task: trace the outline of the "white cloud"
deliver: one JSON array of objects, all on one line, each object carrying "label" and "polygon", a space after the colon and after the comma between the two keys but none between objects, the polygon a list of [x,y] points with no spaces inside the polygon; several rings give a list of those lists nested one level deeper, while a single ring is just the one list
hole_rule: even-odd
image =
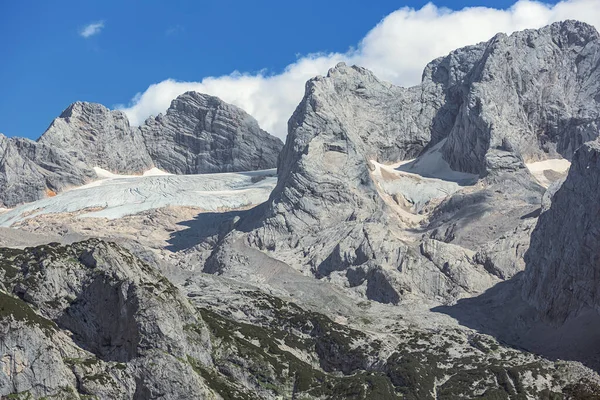
[{"label": "white cloud", "polygon": [[177,35],[178,34],[183,32],[184,31],[184,27],[181,25],[177,24],[166,29],[165,34],[167,36]]},{"label": "white cloud", "polygon": [[175,97],[186,91],[193,90],[217,96],[244,109],[256,118],[264,129],[282,138],[286,135],[288,119],[303,96],[305,81],[317,75],[324,74],[339,61],[360,65],[370,69],[380,78],[402,86],[411,86],[419,83],[423,69],[428,62],[459,47],[487,40],[499,32],[509,33],[528,28],[538,28],[552,22],[567,19],[579,19],[600,28],[600,0],[568,0],[552,5],[526,0],[520,0],[507,10],[501,10],[484,7],[467,8],[457,11],[441,8],[429,3],[420,9],[402,8],[388,15],[365,36],[357,47],[345,53],[322,54],[316,53],[302,57],[278,74],[270,74],[264,70],[258,73],[235,73],[218,77],[207,77],[198,82],[181,82],[170,79],[150,85],[143,93],[138,93],[131,101],[128,107],[121,107],[127,114],[134,125],[140,124],[149,116],[164,112]]},{"label": "white cloud", "polygon": [[81,37],[88,38],[97,34],[104,28],[104,21],[97,21],[99,22],[94,22],[89,24],[82,29],[81,29],[79,33]]}]

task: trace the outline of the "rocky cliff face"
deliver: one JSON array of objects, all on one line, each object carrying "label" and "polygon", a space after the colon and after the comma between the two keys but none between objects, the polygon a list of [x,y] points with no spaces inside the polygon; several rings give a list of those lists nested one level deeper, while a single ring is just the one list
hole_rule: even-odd
[{"label": "rocky cliff face", "polygon": [[282,145],[280,140],[260,129],[256,120],[237,107],[228,104],[215,97],[189,92],[175,99],[166,114],[149,120],[141,127],[130,127],[127,117],[120,111],[112,111],[99,104],[80,102],[73,103],[55,120],[37,142],[19,138],[2,138],[0,145],[4,155],[0,164],[1,173],[0,178],[0,203],[9,208],[25,202],[34,201],[72,186],[79,186],[97,177],[92,167],[99,167],[118,174],[139,174],[155,166],[167,172],[178,174],[197,174],[215,172],[245,171],[274,168]]},{"label": "rocky cliff face", "polygon": [[70,157],[67,153],[60,149],[20,138],[8,138],[0,134],[0,205],[4,207],[12,207],[20,203],[33,201],[44,197],[51,196],[67,188],[82,185],[96,177],[95,172],[86,164]]},{"label": "rocky cliff face", "polygon": [[242,222],[239,229],[250,232],[245,238],[249,244],[272,252],[276,258],[317,277],[336,281],[366,294],[369,298],[388,303],[397,303],[401,298],[413,294],[448,300],[482,288],[491,282],[489,276],[473,263],[464,265],[473,274],[473,281],[463,286],[457,285],[452,272],[442,270],[443,266],[420,256],[419,246],[411,243],[400,230],[408,225],[394,209],[397,205],[381,195],[371,175],[373,168],[370,160],[385,162],[396,161],[416,156],[437,133],[432,134],[430,122],[439,104],[427,85],[423,88],[403,89],[381,82],[365,69],[338,64],[326,77],[317,77],[307,83],[305,96],[289,122],[289,134],[278,165],[278,183],[267,203]]},{"label": "rocky cliff face", "polygon": [[188,91],[174,100],[165,115],[149,119],[136,131],[143,137],[148,153],[158,168],[176,174],[190,174],[245,171],[271,168],[275,167],[278,155],[282,145],[281,141],[261,129],[255,119],[237,107],[226,103],[216,97]]},{"label": "rocky cliff face", "polygon": [[521,170],[523,160],[534,160],[561,155],[569,160],[577,148],[585,142],[597,138],[600,119],[599,85],[600,37],[594,27],[575,21],[566,21],[535,30],[528,30],[510,35],[499,34],[488,42],[454,51],[448,56],[435,61],[426,68],[425,76],[444,84],[447,96],[455,103],[456,116],[444,147],[444,157],[454,169],[483,175],[501,170]]},{"label": "rocky cliff face", "polygon": [[[307,83],[305,97],[289,121],[289,135],[278,162],[278,183],[267,202],[252,209],[210,213],[171,207],[109,220],[84,219],[79,212],[34,216],[10,228],[1,236],[14,239],[21,228],[28,239],[12,243],[37,243],[49,233],[48,240],[96,236],[117,240],[130,250],[95,239],[63,246],[51,245],[19,250],[0,248],[0,395],[120,398],[415,398],[597,398],[600,376],[574,362],[553,362],[536,355],[532,341],[540,342],[547,357],[585,361],[596,357],[597,326],[578,321],[583,335],[552,334],[521,295],[554,322],[590,310],[597,317],[595,281],[599,250],[597,225],[600,145],[592,142],[573,152],[581,142],[597,136],[598,33],[587,25],[569,21],[460,49],[426,66],[422,85],[406,90],[380,81],[367,70],[341,64]],[[154,166],[180,173],[198,172],[206,168],[236,168],[241,164],[260,168],[265,157],[258,153],[248,158],[225,149],[255,149],[262,134],[248,116],[208,96],[188,93],[175,100],[166,115],[149,120],[134,136],[142,139]],[[13,168],[29,168],[43,177],[67,180],[52,148],[42,143],[5,139]],[[528,173],[524,161],[562,155],[574,161],[565,183],[555,182],[547,191]],[[472,329],[493,334],[534,351],[526,354]],[[459,309],[454,319],[430,310]],[[565,351],[573,342],[584,343],[583,352]],[[79,132],[85,118],[73,117]]]},{"label": "rocky cliff face", "polygon": [[[370,293],[380,300],[393,302],[411,292],[437,298],[455,298],[458,284],[450,272],[434,262],[435,256],[421,257],[422,248],[406,230],[418,217],[406,215],[403,202],[382,192],[380,184],[372,179],[375,167],[370,161],[393,162],[411,158],[426,150],[413,165],[431,163],[432,154],[439,154],[438,164],[492,178],[435,206],[428,222],[429,236],[442,241],[463,240],[461,244],[476,252],[469,273],[481,278],[466,291],[475,291],[489,283],[487,275],[478,273],[479,266],[495,276],[510,277],[523,268],[522,255],[528,243],[527,233],[531,224],[522,223],[538,206],[543,192],[526,170],[524,160],[563,156],[569,158],[578,145],[598,135],[597,120],[599,115],[597,67],[600,59],[600,39],[594,28],[578,22],[566,21],[542,29],[497,36],[488,42],[458,50],[427,65],[421,86],[408,89],[399,88],[379,81],[366,69],[341,64],[329,71],[327,77],[317,77],[307,83],[305,96],[289,122],[289,133],[278,164],[278,183],[268,202],[242,221],[238,227],[249,245],[271,251],[274,257],[318,277],[337,281],[349,287],[373,286],[372,282],[379,282]],[[457,239],[459,226],[468,226],[469,238]],[[513,241],[505,239],[512,232],[525,232]],[[508,246],[513,254],[503,257]],[[509,217],[507,211],[524,218]],[[440,246],[428,247],[441,251]]]},{"label": "rocky cliff face", "polygon": [[38,142],[50,146],[61,149],[74,158],[92,167],[99,167],[118,174],[125,174],[140,173],[152,167],[153,162],[145,148],[145,144],[138,130],[131,128],[125,114],[120,111],[112,111],[100,104],[77,102],[72,104],[57,118],[53,122],[43,135],[39,138]]},{"label": "rocky cliff face", "polygon": [[583,311],[600,311],[598,280],[600,264],[600,222],[597,217],[600,210],[600,145],[597,141],[584,144],[575,154],[568,177],[551,198],[551,205],[541,214],[537,225],[531,236],[531,245],[525,257],[527,265],[523,279],[523,296],[542,313],[552,320],[560,322]]},{"label": "rocky cliff face", "polygon": [[92,239],[66,246],[53,244],[20,250],[0,248],[0,395],[12,398],[49,397],[82,399],[92,397],[107,399],[207,398],[240,399],[318,398],[395,399],[399,394],[411,398],[433,398],[432,392],[444,398],[462,397],[475,394],[483,397],[528,394],[534,397],[557,396],[590,373],[583,368],[565,363],[556,363],[509,348],[503,348],[492,338],[455,329],[425,330],[400,324],[389,326],[383,334],[373,335],[333,321],[323,314],[303,309],[295,304],[231,281],[224,285],[207,277],[198,276],[186,281],[187,297],[157,270],[142,262],[126,250],[115,244]]},{"label": "rocky cliff face", "polygon": [[[184,397],[191,394],[202,397],[211,392],[188,364],[177,360],[191,356],[204,366],[210,362],[210,339],[199,315],[186,301],[172,284],[124,250],[113,244],[92,240],[65,247],[56,244],[23,250],[4,249],[0,252],[1,266],[0,317],[3,321],[3,342],[0,350],[3,355],[3,371],[0,375],[0,391],[2,395],[21,392],[36,398],[49,395],[72,397],[91,393],[102,398],[147,398],[156,393],[158,387],[169,396]],[[161,374],[180,374],[178,381],[161,383]],[[198,326],[196,331],[186,330],[185,326]],[[158,364],[162,367],[160,373],[155,369]]]}]

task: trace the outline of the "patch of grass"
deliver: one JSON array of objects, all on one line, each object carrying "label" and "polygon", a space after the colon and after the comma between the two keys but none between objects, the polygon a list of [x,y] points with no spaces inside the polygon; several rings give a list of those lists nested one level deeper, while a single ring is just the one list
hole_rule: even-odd
[{"label": "patch of grass", "polygon": [[255,397],[251,395],[231,382],[225,379],[220,375],[214,371],[208,369],[199,362],[193,358],[188,356],[187,359],[188,363],[192,366],[193,370],[204,379],[205,383],[214,391],[225,399],[251,400]]},{"label": "patch of grass", "polygon": [[25,301],[11,296],[1,291],[0,292],[0,320],[6,320],[4,319],[12,318],[17,321],[22,321],[31,326],[33,325],[38,326],[45,332],[47,336],[51,336],[56,332],[57,328],[56,324],[52,321],[45,318],[37,314]]}]

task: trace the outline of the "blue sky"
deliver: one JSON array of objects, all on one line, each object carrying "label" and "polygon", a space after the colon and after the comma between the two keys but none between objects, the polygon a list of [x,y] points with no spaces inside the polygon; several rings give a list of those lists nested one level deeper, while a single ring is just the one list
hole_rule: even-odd
[{"label": "blue sky", "polygon": [[[265,69],[261,77],[279,74],[307,54],[321,52],[345,55],[350,47],[357,46],[380,21],[394,11],[406,6],[419,10],[425,5],[425,1],[305,0],[300,2],[280,1],[80,1],[22,1],[3,1],[0,7],[0,131],[8,136],[38,137],[55,117],[72,102],[79,100],[97,102],[113,107],[118,104],[129,104],[136,93],[144,93],[148,86],[171,78],[179,81],[198,82],[206,77],[227,75],[236,70],[253,74]],[[483,4],[487,7],[508,8],[515,2],[501,1],[435,1],[436,6],[457,10]],[[92,22],[104,25],[94,34],[83,38],[82,31]],[[278,129],[284,116],[271,124],[264,114],[258,121]],[[259,110],[259,104],[250,104],[249,108],[263,114],[288,111]],[[233,95],[230,101],[246,105]],[[389,77],[384,78],[403,83],[401,78]],[[590,0],[572,0],[582,2],[590,4]],[[412,40],[409,34],[401,40]],[[252,101],[261,102],[255,95]],[[548,7],[557,2],[546,2]],[[150,107],[146,113],[156,111]],[[297,94],[290,102],[296,102]]]}]

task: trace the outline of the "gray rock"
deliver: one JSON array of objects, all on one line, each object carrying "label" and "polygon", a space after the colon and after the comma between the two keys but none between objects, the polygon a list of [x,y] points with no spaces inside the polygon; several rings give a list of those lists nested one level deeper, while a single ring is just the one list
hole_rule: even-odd
[{"label": "gray rock", "polygon": [[458,106],[456,118],[444,147],[445,158],[454,169],[485,175],[496,170],[509,170],[523,169],[522,160],[528,161],[561,156],[570,159],[577,148],[585,142],[597,137],[600,124],[599,82],[600,78],[600,36],[592,26],[576,21],[564,21],[536,30],[527,30],[510,35],[498,34],[488,42],[457,50],[446,57],[434,61],[426,71],[433,71],[432,76],[444,75],[448,82],[447,87]]},{"label": "gray rock", "polygon": [[590,142],[581,147],[575,154],[568,176],[562,185],[552,196],[551,205],[541,214],[536,227],[531,236],[531,245],[525,256],[527,265],[523,279],[523,297],[551,320],[561,322],[586,310],[593,310],[597,313],[600,309],[598,282],[600,246],[600,227],[598,219],[598,206],[600,202],[600,142]]},{"label": "gray rock", "polygon": [[216,97],[194,92],[188,92],[173,100],[165,115],[161,114],[155,118],[150,118],[136,130],[143,137],[148,153],[158,168],[176,174],[190,174],[246,171],[272,168],[276,166],[277,158],[283,144],[280,140],[261,130],[256,120],[238,107],[226,103]]},{"label": "gray rock", "polygon": [[[413,244],[402,240],[406,226],[381,196],[371,176],[370,158],[383,162],[413,157],[425,148],[427,142],[438,134],[425,128],[439,105],[431,97],[431,102],[415,102],[415,98],[428,98],[424,93],[430,88],[403,89],[379,81],[366,69],[339,64],[325,77],[318,77],[308,82],[305,96],[289,122],[289,134],[278,165],[278,183],[267,203],[255,209],[239,223],[238,228],[247,244],[269,251],[273,256],[293,267],[322,279],[329,279],[351,288],[373,300],[394,303],[412,296],[422,296],[444,302],[451,302],[464,295],[488,286],[494,279],[486,272],[479,274],[479,266],[466,263],[464,269],[471,269],[475,282],[461,282],[453,275],[420,254]],[[237,263],[238,257],[227,257],[228,262]]]},{"label": "gray rock", "polygon": [[99,104],[80,102],[73,103],[56,119],[36,142],[25,139],[0,137],[0,206],[9,207],[41,199],[70,187],[81,186],[97,177],[92,167],[99,167],[118,174],[139,174],[155,166],[174,174],[192,174],[216,172],[248,171],[275,167],[282,142],[260,129],[256,120],[237,107],[223,102],[217,98],[189,91],[175,100],[165,116],[150,119],[140,128],[130,127],[124,112],[110,110]]},{"label": "gray rock", "polygon": [[[514,337],[522,335],[531,316],[519,295],[522,276],[524,296],[549,317],[559,319],[590,308],[596,314],[594,278],[598,246],[596,225],[600,144],[589,144],[575,154],[572,170],[562,188],[555,182],[545,194],[524,168],[524,160],[568,153],[594,127],[594,106],[585,92],[579,104],[563,92],[569,107],[557,114],[576,124],[538,142],[538,128],[550,129],[555,102],[543,100],[525,119],[515,104],[539,93],[527,83],[506,82],[505,64],[514,66],[515,77],[539,61],[510,63],[501,52],[508,49],[525,58],[536,56],[561,71],[556,81],[571,86],[573,70],[561,70],[543,50],[546,43],[560,60],[586,53],[576,44],[589,28],[570,21],[457,51],[427,66],[422,85],[407,90],[384,83],[362,68],[340,65],[308,83],[305,96],[289,123],[289,135],[278,164],[279,182],[266,203],[251,210],[202,214],[159,211],[108,221],[83,221],[76,215],[45,216],[22,226],[44,233],[90,232],[124,242],[128,249],[96,240],[60,246],[0,250],[0,395],[119,398],[390,398],[400,393],[410,398],[457,397],[496,397],[567,398],[598,390],[598,376],[579,365],[549,360],[511,348],[429,311],[430,306],[484,293],[457,303],[476,305],[457,318],[493,318]],[[225,160],[225,169],[239,166],[222,145],[252,151],[259,143],[237,141],[244,129],[260,129],[243,115],[207,95],[187,94],[177,99],[166,115],[152,119],[138,130],[152,156],[166,160],[161,168],[181,173],[218,167],[216,160]],[[400,161],[440,147],[452,165],[487,177],[479,182],[454,182],[458,187],[444,199],[426,198],[416,211],[393,201],[373,177],[373,161]],[[491,104],[479,107],[476,99],[494,101],[516,126],[495,128]],[[542,212],[527,255],[527,271],[520,275],[531,229]],[[48,159],[30,153],[44,144],[26,142],[28,159]],[[241,163],[259,168],[264,156],[241,159]],[[14,242],[20,244],[52,239],[50,235]],[[501,94],[514,83],[525,92]],[[588,106],[592,117],[571,118]],[[595,57],[593,53],[574,63],[583,67]],[[582,330],[587,338],[595,339],[595,330]],[[168,281],[159,269],[180,284],[179,288]],[[293,299],[310,306],[308,310],[288,300]],[[550,358],[564,352],[543,352]],[[13,242],[12,231],[2,233]]]},{"label": "gray rock", "polygon": [[146,150],[144,142],[138,130],[131,128],[125,114],[120,111],[112,111],[100,104],[77,102],[70,105],[59,117],[54,120],[44,134],[39,138],[38,142],[55,148],[62,149],[74,158],[92,167],[99,167],[114,173],[125,174],[140,173],[153,167],[153,162]]},{"label": "gray rock", "polygon": [[63,150],[21,138],[10,138],[0,135],[0,204],[4,207],[11,207],[24,202],[34,201],[38,199],[53,195],[67,188],[83,185],[96,177],[96,173],[85,164],[74,159],[67,155]]},{"label": "gray rock", "polygon": [[202,398],[214,396],[202,377],[195,373],[188,360],[193,359],[195,364],[210,370],[212,366],[210,335],[198,313],[166,278],[115,244],[92,239],[67,246],[53,244],[22,250],[1,249],[0,254],[0,317],[3,321],[2,361],[4,366],[0,374],[0,394],[27,393],[35,397],[48,396],[66,396],[70,398],[92,394],[102,398]]},{"label": "gray rock", "polygon": [[[597,136],[596,122],[600,108],[594,99],[598,91],[595,66],[600,56],[598,34],[590,25],[568,21],[537,30],[497,36],[488,42],[458,50],[429,64],[425,69],[423,83],[418,87],[403,89],[379,81],[366,69],[341,64],[330,70],[327,77],[317,77],[307,83],[305,96],[289,122],[289,134],[278,164],[278,183],[267,203],[242,220],[238,227],[248,244],[272,252],[273,256],[306,273],[338,282],[345,272],[362,270],[359,276],[370,277],[368,271],[383,271],[397,294],[412,292],[449,300],[460,295],[452,290],[457,284],[427,259],[409,257],[411,245],[398,239],[406,236],[402,219],[379,192],[371,177],[370,158],[382,162],[397,161],[412,157],[446,138],[442,147],[443,156],[453,168],[487,177],[482,190],[456,194],[453,198],[475,202],[476,207],[465,208],[451,198],[433,211],[427,229],[445,233],[440,238],[479,252],[476,258],[492,274],[506,279],[523,268],[522,255],[527,247],[527,229],[520,227],[524,219],[533,218],[544,190],[531,179],[523,161],[561,155],[568,158],[583,138]],[[363,285],[364,280],[347,277],[347,286]],[[512,232],[519,232],[519,239],[505,240]],[[420,268],[404,268],[414,261]],[[422,280],[424,284],[415,284],[417,276]],[[448,212],[454,203],[459,209]],[[381,286],[382,294],[390,288]]]},{"label": "gray rock", "polygon": [[[23,250],[0,249],[0,396],[86,398],[93,396],[101,399],[264,398],[264,399],[337,397],[341,392],[346,398],[375,398],[383,393],[390,398],[398,391],[414,394],[417,398],[432,398],[432,392],[450,392],[461,397],[490,392],[511,393],[512,387],[501,384],[493,377],[508,374],[533,396],[560,392],[562,388],[593,374],[576,364],[557,363],[503,346],[490,337],[433,321],[434,329],[423,329],[399,318],[396,311],[381,308],[368,312],[363,301],[360,311],[351,301],[347,303],[349,315],[360,315],[360,322],[371,324],[371,318],[385,318],[386,325],[373,319],[373,325],[362,331],[262,291],[245,283],[196,274],[186,281],[187,300],[170,282],[117,245],[93,239],[67,246],[47,245]],[[425,363],[416,376],[410,366],[424,357],[444,360],[443,363]],[[478,372],[475,377],[455,376],[452,372],[459,367]],[[384,272],[374,272],[371,281],[383,279]],[[450,245],[440,244],[451,252],[460,251]],[[387,326],[390,310],[396,322]],[[528,378],[533,373],[539,374],[534,381]],[[427,253],[439,244],[432,243]]]}]

